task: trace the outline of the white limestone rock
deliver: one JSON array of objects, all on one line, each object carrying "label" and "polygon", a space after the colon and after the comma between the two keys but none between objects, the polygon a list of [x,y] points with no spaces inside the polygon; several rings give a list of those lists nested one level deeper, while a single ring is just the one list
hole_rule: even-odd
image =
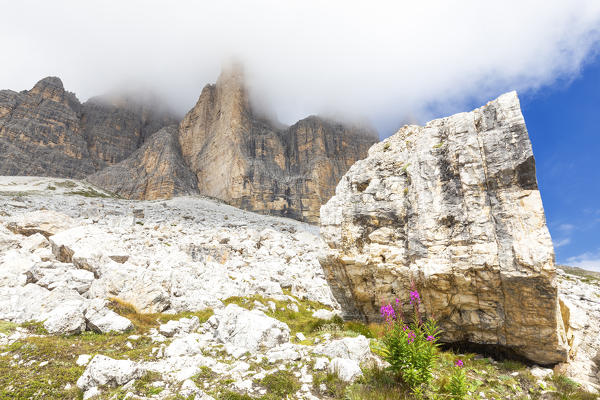
[{"label": "white limestone rock", "polygon": [[354,360],[358,362],[366,361],[374,357],[370,349],[370,341],[363,334],[356,337],[346,337],[341,339],[333,340],[327,343],[317,345],[313,348],[312,353],[319,354],[325,355],[331,358],[341,358]]},{"label": "white limestone rock", "polygon": [[41,234],[46,238],[73,227],[76,223],[67,215],[51,210],[37,210],[13,216],[7,221],[7,228],[13,232],[19,234],[26,236],[30,236],[36,234]]},{"label": "white limestone rock", "polygon": [[199,319],[195,315],[190,318],[182,318],[176,321],[174,320],[170,320],[165,324],[161,324],[159,328],[159,332],[166,337],[172,337],[178,334],[184,334],[193,332],[197,330],[200,326]]},{"label": "white limestone rock", "polygon": [[330,311],[326,309],[319,309],[315,311],[314,311],[312,315],[315,318],[326,320],[330,320],[333,319],[336,314],[332,311]]},{"label": "white limestone rock", "polygon": [[85,331],[86,323],[81,305],[75,304],[66,304],[57,307],[46,315],[43,325],[46,330],[51,334],[77,334]]},{"label": "white limestone rock", "polygon": [[101,386],[109,386],[113,387],[120,386],[125,384],[133,379],[137,379],[143,375],[144,371],[137,363],[129,360],[117,360],[101,355],[96,355],[87,366],[84,372],[77,381],[77,385],[79,389],[86,391],[91,388]]},{"label": "white limestone rock", "polygon": [[541,198],[537,185],[533,153],[516,92],[503,95],[478,109],[429,122],[424,126],[408,125],[386,140],[371,147],[368,157],[354,164],[338,184],[335,195],[321,209],[321,234],[327,248],[320,259],[334,294],[342,306],[346,317],[378,321],[380,301],[392,301],[398,296],[406,305],[412,281],[422,295],[422,313],[437,318],[442,330],[441,340],[448,342],[468,342],[508,348],[537,363],[550,364],[565,361],[568,355],[568,345],[559,309],[553,246],[546,224]]},{"label": "white limestone rock", "polygon": [[101,333],[115,332],[122,333],[133,329],[133,325],[131,321],[126,318],[119,315],[106,307],[106,301],[99,299],[93,299],[88,305],[85,315],[87,323],[87,327],[91,330]]},{"label": "white limestone rock", "polygon": [[234,348],[241,349],[245,351],[255,352],[261,349],[269,349],[289,341],[290,330],[286,324],[268,316],[259,310],[255,310],[249,311],[234,304],[230,304],[224,309],[214,315],[217,326],[214,331],[215,338],[219,341],[230,345]]},{"label": "white limestone rock", "polygon": [[329,366],[329,373],[335,373],[342,380],[346,382],[352,382],[358,377],[362,376],[362,371],[358,362],[355,360],[343,358],[334,358],[331,362]]}]

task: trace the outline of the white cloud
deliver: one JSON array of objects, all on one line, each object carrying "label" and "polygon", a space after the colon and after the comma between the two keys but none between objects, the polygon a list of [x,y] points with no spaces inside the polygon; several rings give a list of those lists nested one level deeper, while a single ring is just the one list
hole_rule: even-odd
[{"label": "white cloud", "polygon": [[581,268],[600,272],[600,251],[596,252],[587,252],[567,259],[567,265],[573,266]]},{"label": "white cloud", "polygon": [[571,239],[569,238],[563,238],[565,239],[561,239],[554,241],[553,240],[554,247],[557,248],[562,247],[571,243]]},{"label": "white cloud", "polygon": [[531,91],[560,79],[571,79],[577,75],[582,65],[596,51],[600,33],[600,0],[545,1],[521,0],[486,2],[480,0],[403,2],[399,1],[278,1],[274,0],[236,1],[86,1],[74,0],[42,1],[2,1],[2,22],[0,26],[3,61],[0,71],[0,88],[28,89],[42,76],[58,75],[82,100],[126,83],[151,85],[183,112],[193,106],[204,84],[214,81],[223,62],[235,56],[245,62],[252,87],[262,100],[272,106],[284,122],[291,122],[310,113],[327,113],[369,118],[388,134],[404,121],[461,111],[472,101],[481,103],[507,90]]},{"label": "white cloud", "polygon": [[557,229],[565,233],[568,233],[574,230],[575,229],[575,225],[571,224],[562,224],[558,226]]}]

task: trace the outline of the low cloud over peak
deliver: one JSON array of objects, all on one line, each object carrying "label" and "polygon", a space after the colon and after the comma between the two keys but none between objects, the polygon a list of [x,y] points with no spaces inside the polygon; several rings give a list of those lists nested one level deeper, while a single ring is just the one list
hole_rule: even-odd
[{"label": "low cloud over peak", "polygon": [[234,58],[244,62],[250,90],[275,112],[282,122],[290,123],[310,114],[341,115],[354,120],[370,119],[385,137],[405,122],[421,122],[432,117],[462,110],[473,101],[482,103],[507,90],[531,91],[560,79],[571,79],[577,75],[583,63],[595,54],[600,36],[600,2],[595,0],[550,1],[458,2],[429,1],[408,3],[379,1],[364,3],[341,1],[322,2],[306,0],[301,2],[253,1],[196,2],[118,1],[91,2],[69,1],[40,2],[26,1],[5,3],[0,31],[3,39],[3,67],[0,73],[0,87],[20,90],[29,88],[39,79],[48,75],[61,76],[67,90],[75,91],[81,100],[127,85],[146,85],[163,96],[182,114],[192,107],[204,85],[215,81],[222,66]]}]

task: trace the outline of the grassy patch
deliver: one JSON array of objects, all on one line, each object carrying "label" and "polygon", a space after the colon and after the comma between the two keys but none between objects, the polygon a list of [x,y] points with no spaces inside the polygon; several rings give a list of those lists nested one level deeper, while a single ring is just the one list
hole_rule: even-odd
[{"label": "grassy patch", "polygon": [[[157,346],[149,337],[143,336],[132,342],[133,348],[128,346],[130,332],[102,334],[91,332],[85,332],[79,335],[63,336],[58,335],[46,336],[34,336],[22,339],[2,348],[0,353],[7,353],[0,357],[0,400],[11,399],[79,399],[81,394],[74,384],[86,368],[75,363],[79,355],[84,354],[94,355],[102,354],[115,359],[152,360],[152,348]],[[142,333],[169,320],[185,317],[198,316],[202,323],[212,315],[212,309],[194,313],[166,314],[140,314],[131,304],[113,299],[110,304],[111,308],[132,321],[137,331]],[[152,382],[160,380],[160,375],[149,373],[136,382],[136,390],[140,395],[151,396],[162,392],[162,388],[153,386]],[[32,333],[44,334],[43,326],[39,321],[22,324]],[[7,330],[14,329],[17,325],[3,322],[0,327]],[[116,389],[109,393],[118,397],[125,394]],[[48,361],[48,365],[40,366],[42,361]],[[67,384],[71,384],[71,389],[64,389]]]},{"label": "grassy patch", "polygon": [[376,333],[371,328],[376,325],[366,325],[361,322],[355,321],[343,321],[338,315],[329,321],[312,317],[314,310],[319,309],[331,309],[319,303],[306,300],[297,299],[296,304],[298,308],[297,312],[287,307],[292,301],[283,301],[266,298],[257,295],[249,297],[232,297],[224,300],[225,305],[236,304],[251,311],[255,306],[254,302],[257,301],[266,306],[270,300],[275,304],[275,311],[268,310],[264,313],[287,324],[291,331],[292,337],[299,332],[303,333],[307,338],[317,336],[325,333],[329,333],[334,337],[338,337],[364,335],[370,338],[375,337]]},{"label": "grassy patch", "polygon": [[[82,354],[95,354],[100,353],[113,358],[128,358],[134,360],[148,359],[153,345],[149,338],[143,338],[135,342],[133,350],[126,346],[128,334],[111,335],[86,332],[80,335],[66,336],[53,336],[31,337],[20,340],[8,346],[3,350],[9,353],[4,357],[0,357],[0,399],[42,398],[55,399],[73,399],[78,398],[78,390],[75,386],[76,381],[83,372],[85,367],[77,366],[75,362],[78,356]],[[39,366],[42,361],[50,361],[46,366]],[[64,390],[67,383],[71,385],[73,389]]]},{"label": "grassy patch", "polygon": [[551,389],[554,389],[554,393],[552,393],[554,399],[563,400],[593,400],[598,399],[598,395],[587,392],[580,387],[576,382],[562,375],[554,374],[551,378]]},{"label": "grassy patch", "polygon": [[291,371],[281,370],[265,376],[259,383],[266,388],[269,394],[277,397],[274,398],[286,398],[286,396],[293,394],[300,389],[301,386],[298,380]]},{"label": "grassy patch", "polygon": [[56,182],[54,182],[54,185],[58,187],[67,188],[74,188],[78,185],[75,182],[66,180],[68,181]]},{"label": "grassy patch", "polygon": [[13,332],[14,332],[18,325],[14,323],[0,320],[0,333],[7,334],[7,335],[12,333]]},{"label": "grassy patch", "polygon": [[39,335],[43,335],[48,333],[44,327],[43,322],[39,321],[27,321],[29,322],[22,323],[21,326],[22,327],[26,329],[31,333]]},{"label": "grassy patch", "polygon": [[110,198],[115,197],[95,190],[90,188],[91,189],[83,190],[77,190],[66,193],[66,194],[71,195],[77,195],[90,198]]},{"label": "grassy patch", "polygon": [[213,315],[213,309],[208,309],[196,312],[186,312],[174,314],[154,313],[141,313],[132,304],[117,298],[110,298],[108,307],[118,314],[130,320],[138,333],[144,333],[148,331],[152,328],[156,328],[161,324],[163,324],[171,320],[177,320],[185,317],[189,318],[193,316],[197,316],[201,324],[205,322]]}]

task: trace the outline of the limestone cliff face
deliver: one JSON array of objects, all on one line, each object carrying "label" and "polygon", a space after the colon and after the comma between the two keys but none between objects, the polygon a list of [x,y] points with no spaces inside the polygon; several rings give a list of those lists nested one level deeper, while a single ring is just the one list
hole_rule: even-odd
[{"label": "limestone cliff face", "polygon": [[179,119],[153,96],[147,93],[108,95],[95,97],[82,104],[81,119],[83,134],[88,144],[88,150],[97,170],[117,163],[125,159],[143,144],[149,136],[166,126],[179,123]]},{"label": "limestone cliff face", "polygon": [[321,261],[337,299],[344,305],[346,315],[373,320],[378,318],[380,302],[407,297],[412,279],[422,294],[424,311],[438,319],[443,328],[443,341],[477,343],[507,349],[541,364],[550,364],[566,360],[567,350],[563,324],[558,305],[553,249],[536,180],[534,157],[517,96],[515,92],[506,94],[476,110],[433,121],[424,126],[406,126],[390,138],[372,147],[367,158],[353,165],[337,186],[335,196],[321,208],[321,234],[329,248]]},{"label": "limestone cliff face", "polygon": [[164,126],[179,122],[176,118],[155,99],[126,96],[106,96],[93,98],[82,105],[73,93],[65,91],[61,79],[54,77],[41,79],[31,90],[19,93],[8,90],[0,91],[0,175],[31,175],[82,178],[109,165],[119,162],[127,157],[142,145],[146,138]]},{"label": "limestone cliff face", "polygon": [[56,76],[40,80],[31,90],[18,93],[10,90],[0,90],[0,175],[24,175],[55,176],[81,178],[94,171],[94,166],[89,157],[87,146],[79,121],[80,104],[75,95],[64,90],[62,82]]},{"label": "limestone cliff face", "polygon": [[355,161],[366,156],[366,151],[377,139],[374,133],[365,129],[346,126],[316,117],[309,117],[288,128],[281,128],[253,112],[244,84],[242,71],[238,66],[224,71],[215,85],[209,85],[204,88],[196,105],[184,118],[180,125],[179,140],[186,163],[197,176],[199,189],[202,194],[221,199],[237,207],[262,213],[284,216],[311,222],[318,222],[320,205],[329,199],[338,180]]},{"label": "limestone cliff face", "polygon": [[153,134],[146,142],[127,159],[115,165],[106,168],[99,172],[88,177],[89,182],[128,199],[155,199],[168,198],[179,195],[197,194],[196,178],[187,167],[183,161],[177,137],[177,125],[166,127]]}]

